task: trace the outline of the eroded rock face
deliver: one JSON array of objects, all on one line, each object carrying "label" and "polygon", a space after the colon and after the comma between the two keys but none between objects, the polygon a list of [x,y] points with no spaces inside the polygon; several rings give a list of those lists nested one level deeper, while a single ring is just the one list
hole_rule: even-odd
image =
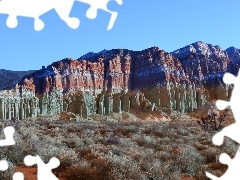
[{"label": "eroded rock face", "polygon": [[102,91],[111,91],[114,93],[119,93],[123,90],[129,91],[157,87],[169,81],[178,82],[187,82],[189,81],[179,60],[175,57],[155,47],[153,47],[142,51],[137,52],[126,50],[112,50],[98,56],[96,58],[85,60],[64,59],[53,64],[34,73],[24,77],[19,84],[28,89],[35,90],[35,92],[40,94],[47,93],[47,94],[51,92],[53,88],[57,88],[62,89],[64,93],[74,91],[90,91],[95,93],[93,94],[98,94]]},{"label": "eroded rock face", "polygon": [[[128,112],[132,109],[138,109],[144,112],[151,112],[156,110],[159,108],[168,113],[175,111],[179,111],[183,113],[190,112],[204,105],[209,99],[203,88],[196,88],[194,84],[174,83],[170,82],[163,86],[141,91],[130,91],[132,92],[123,91],[119,93],[113,93],[110,91],[104,92],[94,95],[94,92],[88,91],[81,91],[69,92],[63,95],[60,88],[55,88],[49,93],[39,94],[36,96],[34,92],[30,90],[22,88],[21,92],[19,91],[18,86],[13,90],[0,92],[0,119],[22,119],[34,117],[41,115],[42,116],[50,115],[51,116],[59,114],[63,112],[76,114],[79,118],[86,118],[90,115],[95,114],[104,115],[108,115],[114,112],[117,113]],[[218,94],[221,97],[229,96],[225,90],[226,94],[222,94],[221,89]]]},{"label": "eroded rock face", "polygon": [[[240,62],[240,50],[231,47],[224,52],[219,46],[215,46],[201,42],[197,42],[190,45],[170,53],[168,53],[156,47],[149,48],[142,51],[137,51],[114,49],[109,51],[105,50],[99,53],[90,53],[76,60],[68,58],[53,63],[46,68],[44,67],[40,70],[25,76],[16,88],[20,95],[14,98],[3,95],[0,101],[1,107],[1,118],[10,118],[10,116],[15,115],[20,119],[40,115],[52,115],[64,112],[72,112],[83,118],[87,118],[91,114],[96,114],[105,115],[113,113],[129,112],[132,109],[137,108],[146,112],[153,111],[159,108],[170,113],[173,111],[190,112],[202,106],[207,102],[213,99],[222,99],[227,100],[231,97],[232,87],[225,85],[222,81],[222,77],[225,72],[229,72],[234,73],[238,71]],[[32,92],[32,97],[26,98],[28,93]],[[22,112],[18,111],[18,107]]]},{"label": "eroded rock face", "polygon": [[227,71],[228,63],[229,65],[229,60],[227,52],[222,49],[218,46],[212,46],[214,45],[204,43],[199,41],[199,42],[194,43],[183,48],[177,50],[171,53],[172,55],[177,57],[180,61],[186,73],[189,77],[190,82],[195,82],[196,84],[200,82],[205,86],[211,87],[216,87],[221,84],[218,84],[218,80],[222,81],[222,78],[223,74]]},{"label": "eroded rock face", "polygon": [[110,91],[113,93],[119,93],[123,90],[131,91],[157,87],[164,85],[168,82],[187,83],[189,82],[202,85],[209,88],[214,87],[221,86],[222,81],[222,77],[225,72],[230,72],[236,74],[239,68],[240,62],[240,51],[235,48],[229,48],[225,51],[218,46],[215,46],[201,42],[197,42],[168,54],[156,47],[152,47],[141,51],[137,51],[114,49],[109,51],[105,50],[99,53],[91,53],[82,57],[78,60],[70,59],[64,59],[53,63],[49,66],[24,77],[19,84],[25,88],[33,90],[37,93],[43,94],[44,92],[49,93],[54,87],[62,89],[64,93],[76,91],[90,91],[95,94],[99,94],[103,91]]},{"label": "eroded rock face", "polygon": [[156,47],[152,48],[148,49],[139,53],[138,52],[136,56],[133,56],[133,63],[132,67],[133,77],[133,90],[138,89],[144,89],[149,88],[158,87],[170,81],[178,82],[187,82],[189,78],[185,75],[184,71],[180,62],[177,58],[172,56],[172,55],[167,53],[162,50],[160,50]]}]

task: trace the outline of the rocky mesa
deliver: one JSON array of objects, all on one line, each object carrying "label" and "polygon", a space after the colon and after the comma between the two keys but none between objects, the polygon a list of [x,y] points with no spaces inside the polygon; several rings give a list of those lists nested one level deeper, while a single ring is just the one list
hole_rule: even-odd
[{"label": "rocky mesa", "polygon": [[[234,74],[238,73],[240,59],[239,50],[232,47],[224,51],[219,46],[215,46],[199,41],[170,53],[156,47],[152,47],[141,51],[134,51],[126,49],[120,49],[104,50],[98,53],[89,53],[75,60],[70,58],[65,58],[39,70],[24,76],[14,89],[10,91],[2,93],[0,101],[2,110],[2,118],[18,117],[20,119],[33,116],[50,114],[54,114],[62,112],[72,112],[76,114],[80,117],[86,117],[90,114],[98,113],[102,115],[114,112],[129,111],[133,108],[138,108],[144,111],[154,111],[160,109],[167,112],[177,111],[186,112],[190,112],[197,108],[214,99],[227,99],[231,96],[232,85],[225,85],[222,81],[222,77],[225,72],[230,72]],[[16,110],[21,107],[21,115]],[[12,98],[11,102],[3,100]]]}]

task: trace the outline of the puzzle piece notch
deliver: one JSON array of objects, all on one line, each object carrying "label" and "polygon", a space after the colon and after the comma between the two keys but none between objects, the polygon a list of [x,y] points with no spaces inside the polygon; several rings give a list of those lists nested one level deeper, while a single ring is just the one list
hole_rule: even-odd
[{"label": "puzzle piece notch", "polygon": [[217,100],[216,105],[218,109],[222,110],[230,106],[234,115],[236,121],[235,123],[230,125],[227,127],[223,128],[220,132],[213,136],[213,140],[212,138],[213,143],[219,146],[222,145],[224,138],[224,136],[226,136],[232,139],[240,144],[240,136],[237,135],[240,130],[240,120],[239,105],[238,105],[240,101],[240,69],[237,77],[229,73],[225,73],[223,77],[224,84],[225,83],[230,84],[234,84],[234,88],[232,92],[232,95],[229,102],[221,100]]},{"label": "puzzle piece notch", "polygon": [[8,164],[6,160],[1,160],[0,163],[0,171],[6,171],[8,168]]},{"label": "puzzle piece notch", "polygon": [[[234,140],[240,144],[240,138],[238,133],[240,132],[240,116],[239,107],[238,105],[240,101],[240,69],[237,77],[229,73],[225,73],[223,77],[223,79],[224,83],[229,84],[234,84],[234,88],[232,92],[232,95],[229,102],[221,100],[217,100],[216,105],[218,109],[222,110],[230,106],[234,115],[236,121],[237,122],[228,126],[223,129],[218,133],[214,135],[212,139],[213,143],[219,146],[223,144],[224,138],[225,136],[230,138]],[[240,174],[239,170],[240,162],[240,148],[239,148],[234,158],[232,160],[226,153],[222,153],[220,156],[219,160],[222,164],[226,164],[228,165],[228,169],[225,173],[225,174],[220,177],[217,177],[207,172],[206,171],[206,176],[213,180],[217,180],[240,179]]]},{"label": "puzzle piece notch", "polygon": [[[118,14],[118,13],[114,11],[110,11],[107,6],[110,1],[110,0],[79,0],[75,0],[90,5],[90,7],[87,11],[86,13],[86,17],[90,19],[95,19],[97,16],[97,12],[99,9],[107,12],[111,14],[111,17],[108,25],[107,30],[111,30],[112,29],[115,22],[117,18]],[[119,4],[117,5],[122,5],[123,3],[123,1],[121,0],[113,0]]]},{"label": "puzzle piece notch", "polygon": [[17,172],[13,174],[13,180],[24,180],[24,176],[23,173],[19,172]]},{"label": "puzzle piece notch", "polygon": [[29,155],[25,157],[24,160],[25,165],[30,166],[37,164],[38,166],[38,170],[37,174],[38,176],[38,180],[44,180],[49,179],[54,180],[58,180],[58,178],[53,174],[51,170],[56,168],[60,165],[60,161],[56,158],[55,157],[51,158],[47,165],[45,164],[39,156],[33,156]]},{"label": "puzzle piece notch", "polygon": [[9,28],[13,28],[17,27],[18,23],[17,16],[21,16],[25,17],[34,18],[34,28],[37,32],[38,31],[42,30],[44,27],[44,23],[39,17],[49,11],[53,9],[55,9],[60,18],[71,28],[74,29],[78,28],[80,24],[80,20],[77,18],[73,17],[69,17],[72,8],[75,0],[50,0],[52,1],[44,0],[20,0],[22,1],[16,0],[1,0],[0,3],[0,13],[3,14],[8,14],[9,16],[7,19],[6,24]]},{"label": "puzzle piece notch", "polygon": [[[9,127],[5,127],[3,131],[5,136],[5,140],[0,140],[0,146],[5,146],[14,145],[15,143],[14,138],[13,140],[13,135],[15,131],[13,127],[11,126],[7,126]],[[8,168],[8,164],[6,160],[0,160],[0,171],[6,171]]]},{"label": "puzzle piece notch", "polygon": [[3,131],[6,138],[4,139],[6,140],[0,140],[0,147],[3,146],[7,146],[14,145],[15,143],[14,139],[13,138],[13,137],[15,131],[13,127],[11,126],[7,126],[9,127],[5,127]]},{"label": "puzzle piece notch", "polygon": [[210,173],[206,172],[206,176],[211,179],[214,180],[230,180],[228,179],[235,180],[239,180],[240,174],[239,168],[240,166],[240,148],[239,148],[234,158],[232,159],[231,160],[230,156],[225,153],[222,153],[219,158],[219,161],[223,164],[224,164],[228,165],[228,169],[221,177],[217,177],[213,175]]}]

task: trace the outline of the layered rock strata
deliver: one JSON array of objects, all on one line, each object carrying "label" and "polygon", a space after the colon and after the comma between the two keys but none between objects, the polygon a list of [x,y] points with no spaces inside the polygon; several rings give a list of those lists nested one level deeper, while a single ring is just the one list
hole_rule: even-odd
[{"label": "layered rock strata", "polygon": [[[99,53],[93,53],[87,54],[76,60],[69,58],[58,61],[45,68],[25,76],[19,83],[16,91],[18,95],[16,97],[2,93],[0,102],[1,104],[1,118],[8,118],[15,116],[21,119],[33,116],[42,115],[51,115],[63,112],[73,112],[84,118],[91,114],[96,113],[102,115],[110,114],[114,112],[119,113],[123,111],[129,111],[134,108],[139,108],[143,111],[151,111],[161,109],[170,113],[173,111],[189,112],[203,105],[208,101],[215,99],[222,99],[227,100],[230,98],[233,86],[222,83],[222,77],[225,72],[236,73],[238,71],[240,63],[240,50],[231,47],[224,52],[219,46],[215,46],[201,42],[197,42],[190,45],[170,53],[168,53],[156,47],[149,48],[142,51],[134,51],[123,49],[114,49],[109,51],[105,50]],[[22,114],[18,112],[17,108],[21,108]],[[34,105],[32,110],[29,104]]]},{"label": "layered rock strata", "polygon": [[93,59],[85,60],[64,59],[54,63],[49,66],[24,77],[19,84],[28,88],[34,91],[38,94],[49,93],[54,87],[62,89],[64,93],[75,91],[90,91],[96,94],[98,94],[103,91],[110,91],[113,93],[119,93],[123,90],[131,91],[157,87],[164,84],[169,81],[179,82],[189,82],[188,78],[185,74],[181,64],[179,60],[171,55],[155,47],[139,52],[135,52],[128,50],[111,50],[104,54]]}]

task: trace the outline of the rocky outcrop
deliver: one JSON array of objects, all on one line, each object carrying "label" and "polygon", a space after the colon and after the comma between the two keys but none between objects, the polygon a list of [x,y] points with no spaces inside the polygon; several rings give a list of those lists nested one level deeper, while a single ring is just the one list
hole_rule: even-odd
[{"label": "rocky outcrop", "polygon": [[34,117],[38,115],[39,113],[39,101],[38,99],[32,91],[28,90],[24,91],[23,89],[21,96],[18,87],[14,88],[16,89],[2,91],[0,94],[0,119],[10,119],[14,118],[19,119],[24,119],[30,117]]},{"label": "rocky outcrop", "polygon": [[237,75],[240,65],[240,50],[234,47],[230,47],[225,50],[227,53],[230,60],[228,67],[228,70],[227,71],[232,73],[236,75]]},{"label": "rocky outcrop", "polygon": [[53,63],[49,66],[24,77],[19,84],[28,89],[35,90],[35,92],[41,94],[50,92],[54,87],[62,89],[64,93],[74,91],[91,91],[95,94],[99,94],[103,91],[111,91],[114,93],[119,93],[123,90],[131,91],[157,87],[164,85],[168,82],[186,83],[191,82],[197,85],[201,83],[204,87],[213,88],[221,86],[223,73],[227,72],[236,73],[239,68],[240,59],[239,50],[234,48],[229,48],[225,51],[218,46],[215,46],[201,42],[197,42],[178,50],[168,53],[156,47],[149,48],[142,51],[135,51],[123,49],[114,49],[109,51],[105,50],[101,52],[86,54],[77,60],[71,59],[64,59]]},{"label": "rocky outcrop", "polygon": [[[114,112],[117,113],[128,112],[132,109],[138,109],[144,112],[152,112],[160,109],[168,113],[172,113],[174,111],[179,111],[183,113],[190,112],[202,106],[207,102],[209,97],[202,87],[196,88],[195,84],[187,83],[189,84],[182,83],[182,84],[170,82],[163,86],[143,91],[130,91],[132,92],[123,91],[119,93],[106,92],[102,92],[96,95],[90,91],[81,91],[69,92],[64,95],[59,88],[54,88],[49,94],[45,93],[41,95],[36,95],[33,91],[23,88],[20,94],[18,85],[14,90],[4,91],[0,94],[0,119],[23,119],[31,117],[51,115],[50,116],[59,114],[63,112],[71,112],[82,118],[86,118],[90,115],[95,114],[104,115],[108,115]],[[222,91],[220,91],[218,95],[222,95]]]},{"label": "rocky outcrop", "polygon": [[[179,111],[183,113],[192,111],[202,106],[208,101],[215,99],[220,99],[229,100],[233,86],[225,85],[222,81],[222,77],[225,72],[235,73],[239,68],[240,59],[239,50],[234,48],[230,48],[225,51],[218,46],[215,46],[201,42],[197,42],[177,50],[171,53],[168,53],[156,47],[152,47],[141,51],[135,51],[124,49],[105,50],[98,53],[89,53],[76,60],[69,58],[63,59],[30,74],[25,76],[19,83],[18,90],[20,94],[17,99],[18,105],[24,113],[17,116],[24,118],[39,115],[50,115],[57,114],[61,112],[71,112],[76,114],[80,117],[86,118],[91,114],[95,114],[105,115],[113,113],[129,112],[132,109],[137,108],[147,112],[161,109],[166,112]],[[11,104],[9,98],[4,95],[1,101],[2,114],[1,118],[10,118],[11,115],[16,115],[16,111],[11,111],[15,105]],[[26,100],[26,92],[30,92],[34,94]],[[30,103],[34,104],[35,109],[28,108]],[[22,106],[20,102],[24,102]]]},{"label": "rocky outcrop", "polygon": [[46,68],[44,66],[42,69],[24,77],[19,84],[28,89],[35,90],[36,93],[42,94],[51,92],[54,87],[62,89],[64,93],[68,92],[81,90],[82,91],[90,91],[95,93],[93,94],[98,94],[103,91],[110,91],[114,93],[119,93],[123,90],[130,91],[158,87],[169,81],[178,82],[187,82],[189,81],[179,60],[170,54],[158,49],[157,46],[138,52],[127,50],[112,50],[98,56],[96,54],[93,59],[83,60],[65,59],[55,62]]},{"label": "rocky outcrop", "polygon": [[199,42],[194,43],[183,48],[177,50],[171,53],[171,54],[179,59],[186,73],[189,77],[190,82],[200,83],[208,87],[217,87],[219,84],[218,85],[219,79],[221,83],[223,74],[227,71],[227,69],[229,62],[228,53],[220,48],[219,46],[212,46],[214,45],[204,43],[199,41]]}]

